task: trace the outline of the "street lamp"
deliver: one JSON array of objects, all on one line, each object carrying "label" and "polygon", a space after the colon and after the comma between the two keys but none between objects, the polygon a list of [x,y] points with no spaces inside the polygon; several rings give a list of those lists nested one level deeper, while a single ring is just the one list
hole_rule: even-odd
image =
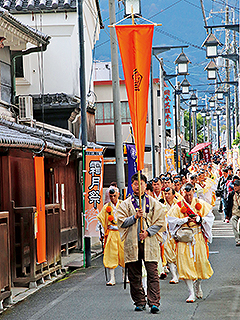
[{"label": "street lamp", "polygon": [[215,106],[215,98],[212,96],[209,100],[209,104],[210,108],[214,108]]},{"label": "street lamp", "polygon": [[177,71],[178,75],[187,75],[188,73],[188,65],[190,62],[190,61],[182,50],[182,51],[179,55],[175,61],[175,63],[177,66]]},{"label": "street lamp", "polygon": [[141,1],[139,0],[125,0],[125,17],[131,15],[131,14],[135,14],[139,16],[141,16]]},{"label": "street lamp", "polygon": [[217,99],[219,100],[223,100],[224,98],[224,92],[225,92],[223,88],[224,87],[218,87],[216,91],[215,92],[217,95]]},{"label": "street lamp", "polygon": [[[195,110],[194,111],[196,111],[197,102],[197,98],[195,93],[193,92],[190,98],[192,109],[194,106]],[[193,109],[191,110],[193,111]]]},{"label": "street lamp", "polygon": [[215,80],[217,78],[216,73],[218,68],[217,67],[214,61],[212,59],[205,68],[204,70],[207,70],[208,74],[208,80]]},{"label": "street lamp", "polygon": [[210,113],[207,113],[206,115],[206,119],[209,120],[211,119],[211,117]]},{"label": "street lamp", "polygon": [[202,47],[205,46],[206,48],[206,57],[209,58],[213,58],[218,56],[217,51],[217,47],[218,45],[222,46],[221,42],[216,38],[214,34],[211,32],[207,37],[204,42],[203,41]]},{"label": "street lamp", "polygon": [[185,78],[181,83],[180,85],[182,89],[182,94],[189,94],[189,87],[191,86],[187,79]]}]

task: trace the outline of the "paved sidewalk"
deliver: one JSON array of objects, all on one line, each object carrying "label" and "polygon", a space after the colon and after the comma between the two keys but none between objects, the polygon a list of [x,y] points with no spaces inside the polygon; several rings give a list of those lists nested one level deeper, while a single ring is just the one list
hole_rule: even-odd
[{"label": "paved sidewalk", "polygon": [[[76,252],[76,250],[66,256],[62,256],[61,260],[62,262],[62,268],[60,274],[53,274],[50,279],[44,280],[44,283],[38,283],[37,287],[31,289],[24,287],[12,287],[12,293],[11,300],[9,305],[4,305],[4,309],[0,309],[0,314],[6,310],[6,309],[11,307],[16,304],[25,299],[42,288],[55,282],[65,277],[67,273],[72,271],[74,269],[83,267],[84,259],[83,252]],[[97,244],[93,245],[91,249],[91,255],[92,259],[102,254],[102,248],[101,244]]]}]

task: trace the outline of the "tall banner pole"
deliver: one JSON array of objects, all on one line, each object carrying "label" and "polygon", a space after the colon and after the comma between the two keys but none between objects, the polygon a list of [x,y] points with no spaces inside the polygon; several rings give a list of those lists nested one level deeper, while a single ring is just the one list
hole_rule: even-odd
[{"label": "tall banner pole", "polygon": [[[138,170],[138,178],[139,194],[139,208],[142,209],[141,194],[141,172],[142,171]],[[142,216],[140,219],[140,228],[142,231]]]},{"label": "tall banner pole", "polygon": [[[82,188],[83,192],[83,196],[82,198],[83,204],[83,233],[85,237],[85,193],[86,195],[85,188],[85,150],[83,145],[82,152],[82,166],[83,184]],[[85,257],[86,253],[85,246],[85,240],[84,238],[83,245],[83,265],[84,269],[86,266],[86,261]]]},{"label": "tall banner pole", "polygon": [[[122,25],[117,26],[115,25],[123,67],[130,112],[132,123],[135,142],[137,155],[138,187],[139,185],[139,208],[142,209],[141,192],[141,170],[144,169],[144,157],[146,133],[146,126],[148,106],[148,100],[149,82],[153,35],[154,25],[137,25],[133,24],[131,25]],[[140,218],[140,226],[142,231],[142,218]]]}]

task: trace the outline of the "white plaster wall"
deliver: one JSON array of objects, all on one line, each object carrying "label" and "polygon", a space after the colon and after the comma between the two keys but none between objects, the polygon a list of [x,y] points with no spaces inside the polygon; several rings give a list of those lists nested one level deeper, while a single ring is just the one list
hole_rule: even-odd
[{"label": "white plaster wall", "polygon": [[[96,84],[94,87],[94,90],[96,94],[97,98],[96,102],[111,102],[113,101],[112,94],[112,89],[111,82],[107,81],[108,82],[100,82],[104,84],[100,85]],[[100,125],[96,124],[96,129],[97,127],[96,133],[97,141],[105,142],[114,142],[114,126],[113,124],[105,125]],[[150,123],[151,119],[150,114],[150,99],[149,97],[148,112],[148,122],[146,126],[146,143],[147,145],[151,145],[151,127]],[[130,128],[130,124],[124,124],[122,125],[122,129],[123,143],[127,138],[128,136],[130,131],[129,126]],[[120,85],[120,97],[121,101],[128,101],[127,96],[125,84],[121,84],[123,85]],[[109,127],[111,131],[111,135],[108,136],[106,133],[106,128],[104,127]],[[156,117],[154,122],[155,126],[155,135],[157,135],[157,119]],[[130,142],[132,138],[128,137],[128,142]],[[154,86],[155,91],[157,87],[158,86]],[[154,94],[156,95],[156,93],[154,90]],[[110,136],[112,140],[110,141]]]},{"label": "white plaster wall", "polygon": [[[39,14],[34,15],[34,22],[31,14],[16,15],[22,22],[31,26],[51,36],[50,43],[47,48],[47,51],[43,53],[44,69],[43,67],[44,77],[44,93],[50,93],[63,92],[72,96],[76,95],[79,96],[79,66],[80,62],[79,49],[78,21],[76,12],[69,12],[67,13],[51,13],[43,14],[41,23]],[[92,65],[92,53],[93,45],[98,39],[100,30],[98,25],[96,29],[97,17],[97,13],[94,1],[88,0],[88,6],[84,1],[84,31],[85,43],[86,81],[87,93],[89,86],[90,76]],[[40,62],[39,53],[35,53],[24,57],[24,63],[25,79],[17,79],[17,94],[40,94],[40,81],[39,68]],[[92,83],[90,88],[93,88]]]}]

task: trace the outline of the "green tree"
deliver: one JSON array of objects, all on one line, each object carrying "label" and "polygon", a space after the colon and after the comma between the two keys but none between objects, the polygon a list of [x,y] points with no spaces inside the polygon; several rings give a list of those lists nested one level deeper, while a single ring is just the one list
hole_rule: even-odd
[{"label": "green tree", "polygon": [[237,131],[236,138],[235,140],[234,138],[232,145],[234,145],[238,146],[240,143],[240,133],[238,132]]},{"label": "green tree", "polygon": [[[203,131],[202,133],[203,127],[203,118],[200,113],[197,113],[196,121],[197,123],[197,137],[198,143],[202,143],[204,141],[203,136]],[[188,141],[189,141],[189,111],[185,111],[184,113],[184,117],[185,135],[185,140]],[[193,127],[193,117],[191,120],[191,130]],[[205,123],[206,128],[207,126],[207,122],[205,118],[204,117]],[[192,133],[192,139],[193,137],[193,131]]]}]

